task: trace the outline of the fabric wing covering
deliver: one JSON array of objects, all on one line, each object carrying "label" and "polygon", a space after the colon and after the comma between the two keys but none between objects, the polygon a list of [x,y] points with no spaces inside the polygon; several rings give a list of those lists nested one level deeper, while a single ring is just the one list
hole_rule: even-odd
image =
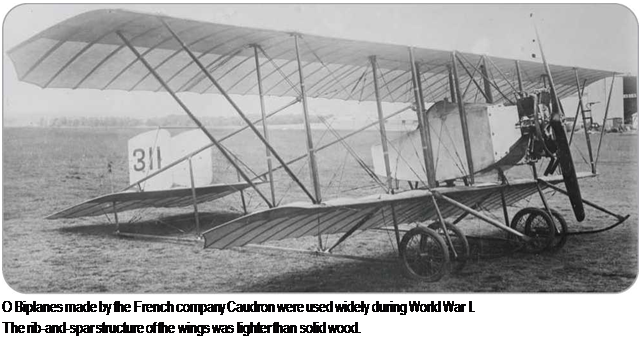
[{"label": "fabric wing covering", "polygon": [[[360,199],[328,201],[320,205],[308,204],[283,206],[251,214],[231,221],[213,228],[204,233],[205,246],[220,249],[255,244],[276,240],[321,234],[345,233],[355,226],[360,230],[377,227],[393,227],[392,210],[393,205],[399,224],[425,221],[436,217],[436,212],[431,201],[430,192],[425,190],[413,190],[392,195],[379,195]],[[514,180],[508,185],[491,184],[478,187],[450,187],[433,189],[471,208],[492,210],[501,207],[501,190],[503,190],[507,205],[511,205],[537,192],[537,182],[531,179]],[[439,208],[444,218],[460,215],[461,210],[445,202],[439,202]],[[563,182],[562,176],[549,176],[542,179],[552,184],[558,184]],[[578,178],[592,177],[590,173],[581,173]],[[540,189],[546,189],[542,184]]]},{"label": "fabric wing covering", "polygon": [[[258,46],[265,94],[272,96],[298,96],[298,76],[294,40],[291,33],[268,30],[239,27],[118,10],[95,10],[68,19],[40,33],[10,50],[8,54],[12,60],[20,80],[45,88],[88,88],[105,90],[110,89],[130,91],[165,91],[158,82],[128,48],[116,33],[120,32],[143,55],[175,92],[218,93],[216,89],[184,51],[163,24],[162,19],[197,56],[201,62],[229,94],[258,94],[255,72],[254,46]],[[369,56],[375,55],[380,69],[381,95],[385,102],[413,102],[409,59],[406,46],[305,35],[300,35],[300,49],[308,97],[364,101],[375,100]],[[425,100],[434,102],[450,96],[448,80],[448,67],[452,59],[452,52],[415,47],[416,62],[419,62]],[[498,87],[505,95],[495,95],[496,102],[505,101],[518,86],[514,60],[487,56],[487,67]],[[550,66],[560,98],[572,95],[576,90],[574,67]],[[544,71],[540,62],[519,61],[525,91],[543,86],[540,78]],[[480,63],[482,55],[459,53],[461,61],[470,71],[458,70],[462,85],[470,84],[470,74],[480,81],[480,73],[471,71]],[[578,68],[579,78],[589,84],[609,76],[612,72]],[[484,101],[473,84],[465,98],[466,102]]]}]

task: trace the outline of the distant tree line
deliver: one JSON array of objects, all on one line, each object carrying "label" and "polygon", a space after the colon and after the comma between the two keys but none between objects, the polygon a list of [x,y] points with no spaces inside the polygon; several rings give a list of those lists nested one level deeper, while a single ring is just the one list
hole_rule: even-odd
[{"label": "distant tree line", "polygon": [[[168,116],[144,119],[133,118],[129,117],[69,117],[41,118],[39,124],[40,127],[155,127],[159,126],[184,127],[195,127],[194,123],[188,116],[180,115],[170,115]],[[244,122],[238,117],[199,117],[199,119],[206,127],[237,126],[244,126]],[[304,121],[302,114],[287,114],[289,115],[273,116],[268,119],[269,124],[289,125],[302,124]],[[322,116],[310,116],[310,123],[321,123],[320,118],[329,119],[332,115],[326,115]],[[259,120],[260,116],[256,115],[252,116],[247,117],[252,121]]]},{"label": "distant tree line", "polygon": [[127,117],[56,117],[54,118],[41,118],[40,123],[40,127],[134,127],[143,125],[144,121],[143,120]]}]

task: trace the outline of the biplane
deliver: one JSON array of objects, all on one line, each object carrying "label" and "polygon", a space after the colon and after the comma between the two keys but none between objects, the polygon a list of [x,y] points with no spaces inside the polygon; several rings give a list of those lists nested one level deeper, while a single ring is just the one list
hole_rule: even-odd
[{"label": "biplane", "polygon": [[[552,209],[543,192],[550,189],[568,196],[577,222],[585,218],[585,204],[616,218],[615,226],[628,219],[583,199],[578,180],[596,176],[599,145],[595,152],[586,136],[591,171],[577,174],[570,149],[575,127],[568,138],[560,99],[581,93],[583,87],[616,74],[609,71],[551,65],[547,63],[541,46],[542,63],[458,52],[343,39],[218,24],[122,10],[94,10],[65,20],[21,43],[8,52],[20,80],[45,88],[59,88],[166,92],[193,121],[198,129],[174,136],[164,129],[146,132],[128,141],[130,183],[120,192],[108,194],[78,204],[47,217],[51,219],[86,217],[114,214],[118,233],[118,213],[139,208],[194,207],[195,221],[205,248],[223,249],[298,237],[338,234],[336,241],[319,249],[328,253],[356,232],[376,228],[393,229],[399,256],[407,276],[428,281],[436,281],[450,270],[463,268],[470,246],[458,223],[467,217],[475,217],[505,232],[509,240],[528,252],[555,250],[564,244],[569,231],[562,215]],[[381,143],[371,145],[372,165],[362,165],[369,176],[382,182],[383,193],[355,198],[323,199],[316,155],[321,151],[369,128],[379,129]],[[238,164],[233,153],[206,128],[178,94],[186,92],[221,95],[265,148],[268,171],[257,175]],[[320,146],[313,143],[307,99],[331,99],[376,102],[377,121]],[[307,153],[286,162],[270,141],[266,120],[285,107],[268,114],[264,99],[269,96],[294,98],[287,106],[300,104],[304,121]],[[198,222],[198,205],[251,189],[267,206],[201,232]],[[275,202],[273,172],[281,169],[308,200],[284,205]],[[211,148],[218,150],[222,161],[228,161],[241,178],[240,182],[212,184],[208,169],[212,164]],[[388,139],[385,122],[403,111],[415,110],[418,127],[399,138]],[[230,95],[257,97],[262,118],[253,122]],[[510,219],[507,208],[526,197],[539,194],[543,208],[528,207],[519,211]],[[308,160],[311,186],[305,184],[290,166],[301,159]],[[516,166],[531,166],[531,177],[508,179],[505,172]],[[401,103],[406,108],[385,116],[382,103]],[[488,216],[482,211],[503,209],[504,222]],[[576,116],[584,111],[580,96]],[[541,173],[534,164],[548,162]],[[407,231],[401,231],[400,225],[411,225]]]}]

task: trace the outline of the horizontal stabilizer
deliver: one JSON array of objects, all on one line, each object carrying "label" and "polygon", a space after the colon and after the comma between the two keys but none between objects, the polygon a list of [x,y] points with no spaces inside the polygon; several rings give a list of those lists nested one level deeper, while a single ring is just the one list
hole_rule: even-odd
[{"label": "horizontal stabilizer", "polygon": [[[162,207],[166,208],[177,207],[185,207],[193,204],[192,193],[192,188],[180,188],[158,191],[146,191],[140,192],[128,191],[105,195],[84,202],[49,216],[45,219],[72,218],[98,216],[109,213],[126,211],[149,207]],[[236,192],[241,191],[249,187],[249,183],[241,182],[243,183],[225,184],[218,184],[201,187],[196,187],[197,203],[201,203],[215,200]]]}]

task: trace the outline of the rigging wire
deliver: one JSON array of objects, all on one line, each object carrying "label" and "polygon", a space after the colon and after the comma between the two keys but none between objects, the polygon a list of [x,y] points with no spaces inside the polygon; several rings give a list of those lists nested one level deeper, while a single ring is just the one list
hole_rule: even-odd
[{"label": "rigging wire", "polygon": [[[425,184],[427,183],[422,180],[420,175],[416,172],[406,159],[402,156],[401,155],[400,151],[396,148],[392,142],[391,143],[388,137],[383,141],[387,142],[388,146],[392,148],[392,150],[398,154],[398,159],[403,160],[403,161],[416,177],[423,185],[427,185]],[[367,117],[371,122],[371,117],[367,116]],[[424,166],[422,170],[425,170]]]},{"label": "rigging wire", "polygon": [[327,188],[323,191],[323,195],[330,194],[329,190],[339,174],[341,175],[338,179],[338,186],[336,186],[335,193],[333,193],[337,195],[340,194],[342,186],[343,178],[345,172],[345,168],[348,155],[349,155],[347,151],[343,152],[345,154],[342,161],[341,160],[341,165],[337,167],[337,169],[333,172],[332,176],[327,184],[325,188]]},{"label": "rigging wire", "polygon": [[[309,161],[309,157],[307,156],[305,160],[301,166],[300,166],[298,171],[296,174],[297,178],[298,177],[304,168],[308,165]],[[278,203],[280,205],[283,200],[288,194],[292,186],[293,182],[294,181],[290,181],[285,192],[281,198]],[[318,142],[321,142],[327,134],[327,130],[326,129],[318,140]]]},{"label": "rigging wire", "polygon": [[279,66],[274,61],[261,46],[257,46],[258,48],[261,52],[270,62],[283,78],[297,94],[297,96],[300,96],[301,94],[300,90],[293,84],[287,75],[283,72],[281,68],[290,63],[284,63],[283,65]]},{"label": "rigging wire", "polygon": [[345,140],[342,140],[340,135],[326,122],[324,118],[319,117],[321,121],[325,124],[328,130],[337,138],[349,153],[369,176],[387,192],[387,188],[383,182],[379,179],[377,174],[367,165],[349,145]]},{"label": "rigging wire", "polygon": [[309,45],[305,39],[300,39],[304,42],[303,43],[307,48],[320,63],[322,67],[324,67],[332,77],[336,83],[338,83],[341,87],[347,94],[348,95],[348,99],[352,99],[351,95],[347,89],[343,84],[343,83],[338,80],[335,75],[329,68],[321,59],[317,54]]},{"label": "rigging wire", "polygon": [[[393,103],[394,102],[396,101],[394,97],[393,96],[388,83],[385,78],[385,73],[381,72],[380,71],[381,78],[383,81],[384,86],[388,92],[389,95]],[[380,67],[378,64],[378,60],[376,60],[377,68],[378,69],[380,69]]]}]

